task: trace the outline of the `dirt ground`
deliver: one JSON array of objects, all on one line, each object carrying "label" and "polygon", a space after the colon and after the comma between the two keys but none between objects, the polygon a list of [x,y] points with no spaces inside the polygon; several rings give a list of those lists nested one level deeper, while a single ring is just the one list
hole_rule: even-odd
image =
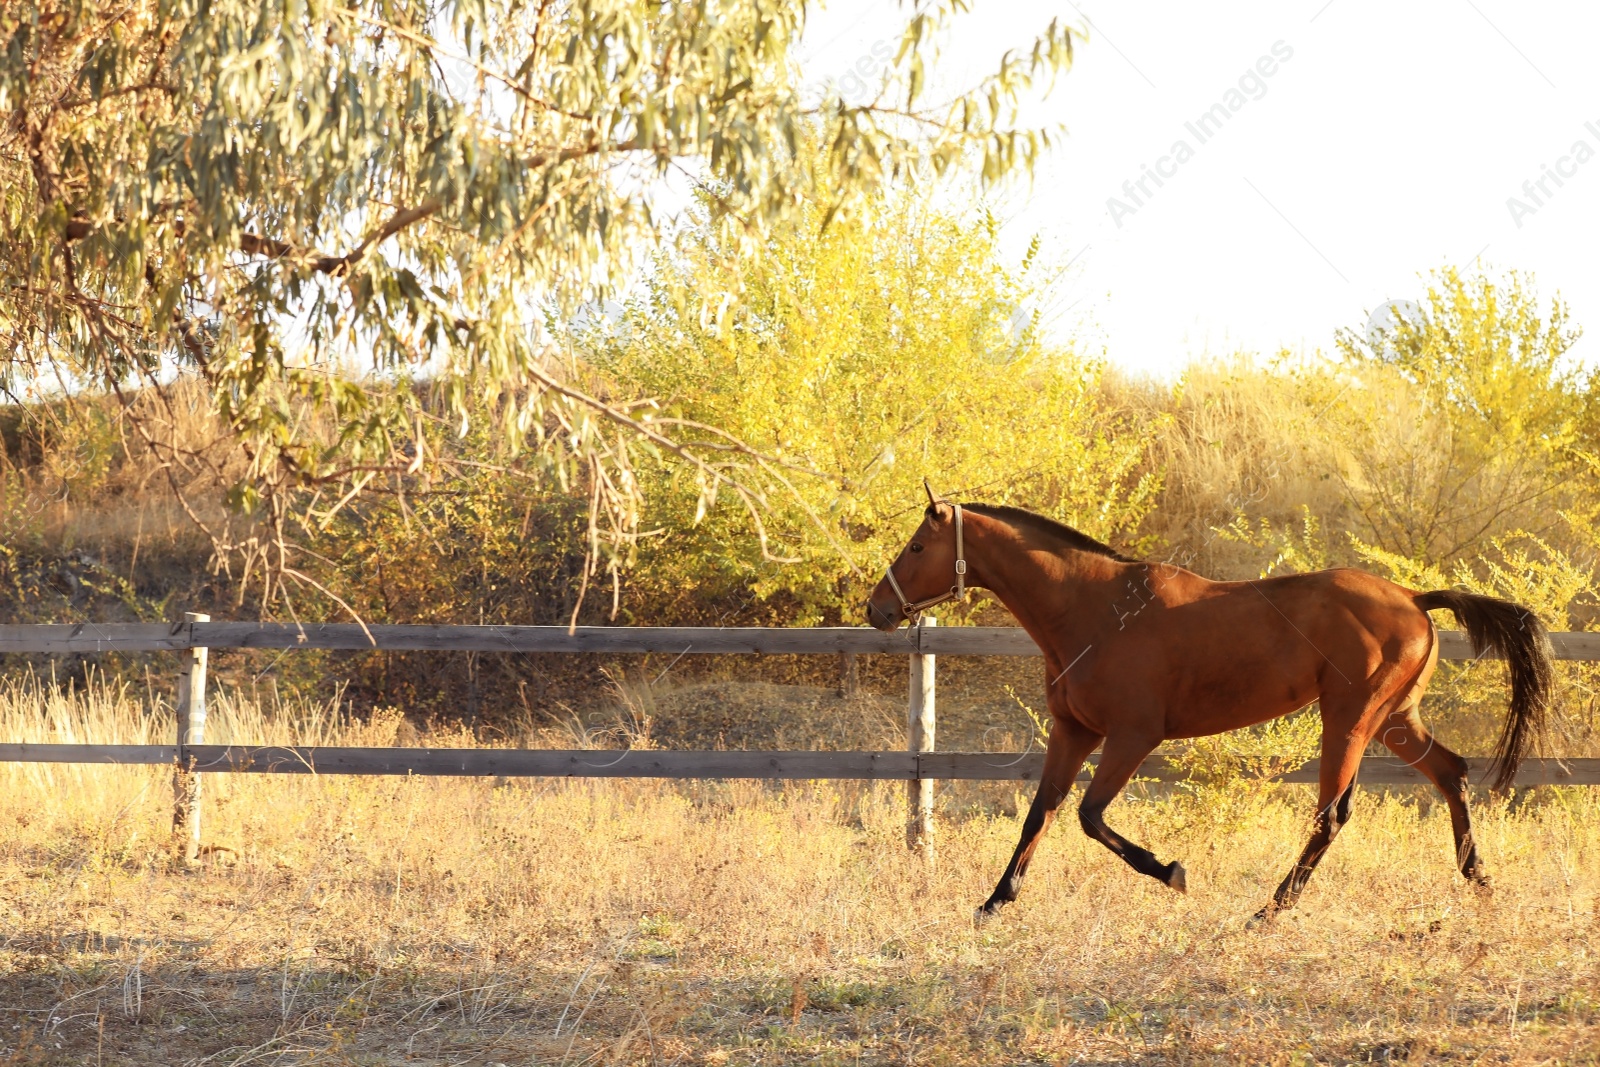
[{"label": "dirt ground", "polygon": [[[905,849],[903,785],[218,776],[206,779],[206,861],[186,870],[170,849],[170,773],[162,769],[0,766],[0,1064],[676,1065],[681,1064],[1111,1064],[1600,1064],[1600,790],[1546,790],[1519,806],[1481,799],[1478,837],[1497,884],[1490,898],[1470,891],[1453,868],[1446,813],[1405,796],[1365,793],[1297,910],[1260,932],[1244,928],[1303,845],[1312,801],[1304,788],[1127,796],[1110,810],[1113,826],[1190,870],[1187,897],[1137,876],[1065,818],[1047,837],[1021,901],[981,930],[970,922],[1012,849],[1025,796],[1006,786],[941,787],[937,860],[931,867]],[[815,697],[815,714],[842,721],[831,696],[702,692],[645,711],[676,744],[722,735],[762,707],[802,730],[819,728],[794,706]],[[116,703],[51,712],[130,740],[143,720]],[[325,729],[324,741],[391,743],[400,727],[393,722]],[[216,726],[284,740],[282,723],[242,721],[249,708],[218,706]],[[888,737],[897,727],[866,710],[855,721]]]}]

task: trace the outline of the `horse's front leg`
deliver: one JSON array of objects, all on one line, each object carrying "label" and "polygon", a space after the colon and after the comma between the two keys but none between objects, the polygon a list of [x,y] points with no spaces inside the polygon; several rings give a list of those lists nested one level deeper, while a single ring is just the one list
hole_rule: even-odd
[{"label": "horse's front leg", "polygon": [[1024,821],[1020,840],[1010,862],[990,898],[977,910],[976,921],[981,923],[997,914],[1002,906],[1016,899],[1034,851],[1068,794],[1083,763],[1103,738],[1067,715],[1056,715],[1052,722],[1040,784]]},{"label": "horse's front leg", "polygon": [[1186,874],[1180,862],[1163,864],[1148,850],[1128,840],[1105,823],[1103,815],[1106,808],[1128,783],[1143,761],[1157,746],[1159,739],[1129,733],[1109,735],[1099,764],[1080,806],[1080,822],[1085,833],[1103,844],[1136,871],[1153,878],[1180,892],[1186,892]]}]

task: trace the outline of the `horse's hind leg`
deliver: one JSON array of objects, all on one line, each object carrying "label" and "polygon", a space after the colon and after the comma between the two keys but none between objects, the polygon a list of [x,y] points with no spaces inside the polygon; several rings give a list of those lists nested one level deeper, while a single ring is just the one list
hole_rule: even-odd
[{"label": "horse's hind leg", "polygon": [[1105,809],[1131,778],[1141,763],[1155,749],[1156,743],[1108,736],[1100,762],[1079,809],[1082,828],[1087,835],[1099,841],[1140,873],[1147,875],[1181,892],[1186,892],[1186,875],[1181,863],[1163,864],[1149,851],[1131,842],[1107,826],[1102,818]]},{"label": "horse's hind leg", "polygon": [[1311,836],[1298,860],[1275,892],[1272,903],[1261,909],[1251,920],[1251,925],[1256,925],[1270,918],[1274,913],[1294,907],[1320,860],[1349,818],[1355,778],[1366,740],[1331,731],[1325,714],[1319,786],[1319,806]]},{"label": "horse's hind leg", "polygon": [[1464,876],[1479,886],[1488,888],[1489,878],[1478,855],[1473,838],[1467,800],[1468,766],[1466,760],[1434,739],[1420,720],[1415,704],[1390,714],[1381,733],[1381,740],[1398,757],[1419,770],[1439,789],[1449,808],[1455,840],[1458,866]]}]

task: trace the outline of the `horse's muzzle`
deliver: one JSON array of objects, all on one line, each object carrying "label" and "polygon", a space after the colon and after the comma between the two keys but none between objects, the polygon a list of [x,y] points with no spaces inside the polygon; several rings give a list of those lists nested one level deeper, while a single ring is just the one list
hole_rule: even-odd
[{"label": "horse's muzzle", "polygon": [[900,620],[898,611],[892,608],[884,608],[880,607],[869,600],[865,608],[866,617],[869,625],[881,631],[893,631],[898,627]]}]

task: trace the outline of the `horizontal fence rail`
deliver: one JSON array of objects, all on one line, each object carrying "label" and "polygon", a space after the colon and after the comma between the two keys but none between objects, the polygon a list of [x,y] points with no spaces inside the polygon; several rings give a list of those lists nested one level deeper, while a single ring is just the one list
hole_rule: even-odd
[{"label": "horizontal fence rail", "polygon": [[[1041,651],[1020,627],[905,627],[888,634],[866,627],[771,628],[713,627],[598,627],[528,626],[301,624],[285,623],[197,622],[168,624],[124,624],[0,625],[0,653],[82,653],[180,651],[194,648],[508,652],[512,653],[831,654],[835,653],[1000,656],[1039,656]],[[1600,632],[1551,632],[1553,657],[1566,660],[1600,660]],[[1440,658],[1448,660],[1475,660],[1464,632],[1440,630]]]},{"label": "horizontal fence rail", "polygon": [[[801,751],[579,750],[371,748],[222,745],[186,745],[193,772],[509,777],[819,780],[895,780],[1038,781],[1043,765],[1043,753]],[[124,765],[171,765],[179,756],[177,745],[0,744],[0,762],[66,763]],[[1528,759],[1522,763],[1515,786],[1600,785],[1600,759]],[[1396,786],[1430,784],[1419,771],[1399,759],[1370,757],[1362,761],[1358,784]],[[1182,782],[1190,777],[1159,753],[1144,760],[1136,776],[1160,782]],[[1313,759],[1296,769],[1268,777],[1287,784],[1318,782],[1319,761]],[[1472,779],[1487,778],[1492,760],[1470,759]],[[1091,758],[1078,780],[1088,782],[1097,759]]]},{"label": "horizontal fence rail", "polygon": [[[0,625],[0,653],[178,652],[179,656],[176,745],[127,745],[0,743],[0,763],[172,766],[174,790],[174,838],[186,863],[198,863],[201,849],[202,773],[233,773],[604,778],[816,780],[894,780],[908,783],[907,843],[931,859],[934,833],[934,782],[941,780],[1038,782],[1044,753],[935,752],[935,661],[939,655],[1038,656],[1041,652],[1024,630],[1016,627],[938,627],[934,618],[887,634],[870,628],[606,627],[322,624],[216,622],[192,612],[180,624]],[[206,664],[209,649],[445,651],[492,653],[839,654],[850,663],[857,654],[898,654],[910,660],[907,752],[811,751],[558,750],[311,747],[205,744]],[[1600,785],[1600,759],[1526,759],[1513,784],[1518,788],[1557,785]],[[1379,788],[1428,784],[1416,768],[1393,758],[1365,758],[1358,781]],[[1551,633],[1553,656],[1568,660],[1600,660],[1600,633]],[[1137,777],[1163,783],[1181,782],[1189,776],[1160,752],[1144,760]],[[1464,632],[1439,630],[1440,659],[1475,660]],[[1320,777],[1318,760],[1268,778],[1285,783],[1316,783]],[[1469,760],[1472,780],[1487,781],[1491,760]],[[1096,762],[1092,757],[1078,778],[1087,781]]]}]

